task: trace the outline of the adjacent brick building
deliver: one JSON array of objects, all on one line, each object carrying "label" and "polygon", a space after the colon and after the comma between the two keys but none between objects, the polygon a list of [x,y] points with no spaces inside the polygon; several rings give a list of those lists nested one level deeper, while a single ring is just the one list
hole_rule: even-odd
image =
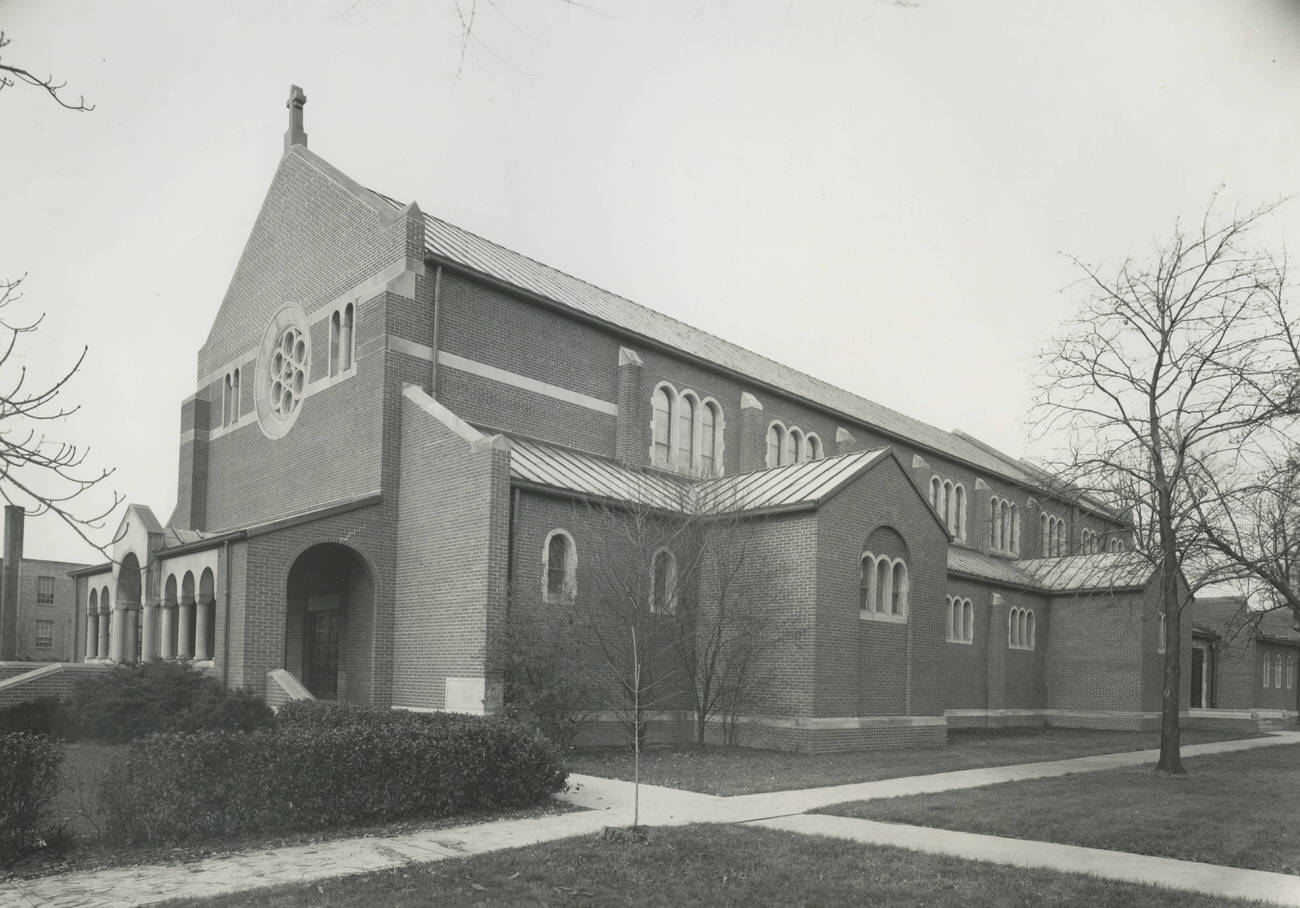
[{"label": "adjacent brick building", "polygon": [[1200,598],[1195,604],[1192,655],[1187,671],[1191,685],[1189,702],[1192,718],[1209,720],[1229,718],[1292,722],[1300,715],[1300,684],[1296,683],[1300,662],[1300,632],[1290,611],[1283,609],[1262,613],[1249,610],[1241,597]]},{"label": "adjacent brick building", "polygon": [[[78,652],[89,661],[188,657],[276,702],[299,691],[402,709],[490,711],[501,707],[508,629],[523,615],[556,626],[567,603],[595,595],[610,542],[609,514],[714,507],[767,573],[753,607],[770,609],[783,643],[763,656],[770,682],[745,706],[742,741],[810,750],[941,740],[952,725],[1026,723],[1137,728],[1158,724],[1162,623],[1146,561],[1126,550],[1126,528],[1095,504],[1062,498],[1045,475],[961,432],[944,432],[566,275],[361,185],[308,149],[299,90],[294,89],[285,151],[197,363],[195,392],[181,404],[177,508],[165,523],[143,505],[127,510],[111,563],[78,572]],[[671,610],[677,553],[666,543],[640,565],[651,602]],[[685,729],[682,696],[660,703],[663,734]],[[1191,654],[1191,622],[1173,644]]]},{"label": "adjacent brick building", "polygon": [[85,566],[77,563],[24,558],[24,509],[10,504],[4,511],[4,557],[0,559],[0,611],[5,615],[3,635],[4,664],[0,671],[0,678],[22,672],[25,663],[67,662],[75,659],[75,638],[79,612],[77,590],[69,572]]}]

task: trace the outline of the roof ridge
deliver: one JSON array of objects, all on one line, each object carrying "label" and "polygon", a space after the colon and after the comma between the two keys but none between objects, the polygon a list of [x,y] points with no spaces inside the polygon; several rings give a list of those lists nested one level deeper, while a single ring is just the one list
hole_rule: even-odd
[{"label": "roof ridge", "polygon": [[[539,267],[556,273],[603,294],[607,294],[623,302],[696,333],[706,336],[780,368],[796,372],[811,380],[825,385],[835,390],[858,398],[904,419],[923,424],[937,431],[952,435],[957,434],[865,397],[853,391],[779,361],[774,358],[634,300],[620,293],[613,291],[470,230],[427,212],[421,212],[425,218],[454,229],[530,262]],[[398,208],[402,207],[401,203],[381,193],[376,193]],[[569,308],[575,308],[557,300],[553,300]]]},{"label": "roof ridge", "polygon": [[[897,437],[912,445],[1048,492],[1043,479],[1017,460],[962,433],[941,428],[705,330],[539,260],[423,210],[426,227],[425,246],[428,252],[450,258],[465,267],[550,300],[565,308],[612,325],[654,343],[674,346],[672,340],[655,337],[653,322],[658,319],[665,334],[676,333],[695,338],[705,347],[719,347],[734,363],[714,358],[716,366],[742,375],[796,399],[803,399],[887,435]],[[452,232],[468,243],[482,243],[485,251],[495,250],[539,271],[530,277],[540,285],[555,280],[572,282],[576,291],[585,290],[604,299],[594,306],[584,305],[580,297],[568,301],[553,288],[530,287],[516,275],[494,272],[490,263],[474,262],[474,249],[456,254],[436,248],[430,240],[430,224],[438,232]],[[621,324],[616,312],[600,312],[600,306],[614,303],[636,310],[628,315],[646,320],[649,325]],[[375,190],[368,190],[395,208],[404,207],[397,199]],[[694,351],[679,342],[675,345],[689,356],[709,359],[708,352]],[[979,462],[992,456],[998,465]],[[967,445],[977,456],[958,450]],[[763,369],[779,373],[764,378]],[[793,387],[789,382],[791,376],[799,380]],[[807,383],[810,387],[798,388],[798,383]]]}]

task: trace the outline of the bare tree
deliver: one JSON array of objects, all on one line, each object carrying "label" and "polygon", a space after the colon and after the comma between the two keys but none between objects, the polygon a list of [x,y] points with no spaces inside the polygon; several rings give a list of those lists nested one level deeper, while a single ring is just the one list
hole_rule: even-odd
[{"label": "bare tree", "polygon": [[3,58],[3,51],[12,43],[4,31],[0,29],[0,90],[13,87],[18,84],[25,84],[44,91],[58,104],[67,109],[80,112],[88,112],[94,109],[94,105],[87,105],[83,96],[79,96],[76,103],[66,100],[60,93],[67,87],[65,82],[59,81],[52,75],[40,76],[21,66],[6,62]]},{"label": "bare tree", "polygon": [[[1269,446],[1277,428],[1278,402],[1289,398],[1286,342],[1275,321],[1275,304],[1285,296],[1286,265],[1250,245],[1249,234],[1275,205],[1216,222],[1212,206],[1190,231],[1181,225],[1144,260],[1127,260],[1111,273],[1074,259],[1088,293],[1079,313],[1043,358],[1034,422],[1039,435],[1061,441],[1063,455],[1052,465],[1071,486],[1129,515],[1136,545],[1157,574],[1169,641],[1179,641],[1182,616],[1198,588],[1228,575],[1197,515],[1205,496],[1214,490],[1207,480],[1249,452]],[[1163,669],[1159,771],[1183,774],[1178,717],[1181,670],[1179,645],[1166,645]]]},{"label": "bare tree", "polygon": [[1207,471],[1201,483],[1207,491],[1197,503],[1196,518],[1211,550],[1220,560],[1220,570],[1252,592],[1253,608],[1246,610],[1239,620],[1240,630],[1250,630],[1268,611],[1288,609],[1296,626],[1300,628],[1300,450],[1290,449],[1275,459],[1264,455],[1262,465],[1257,457],[1244,466],[1238,461],[1231,470]]},{"label": "bare tree", "polygon": [[34,387],[26,366],[20,364],[19,340],[38,329],[44,316],[25,323],[9,319],[7,309],[20,299],[24,276],[14,280],[0,279],[0,497],[10,504],[22,506],[32,517],[52,513],[87,543],[102,550],[102,544],[91,538],[91,532],[102,529],[104,521],[123,499],[114,491],[108,504],[83,510],[93,491],[104,485],[114,471],[86,466],[87,449],[47,437],[44,430],[50,423],[64,420],[80,408],[63,404],[63,395],[70,381],[81,369],[87,350],[84,346],[74,363],[51,381]]},{"label": "bare tree", "polygon": [[734,743],[737,717],[752,705],[767,680],[771,653],[789,634],[782,631],[766,564],[754,553],[749,530],[763,517],[747,517],[730,495],[726,479],[695,481],[648,472],[632,480],[619,498],[575,502],[571,524],[582,529],[581,584],[551,589],[549,607],[531,610],[512,603],[508,690],[512,704],[553,734],[566,735],[580,722],[600,712],[613,712],[625,730],[634,756],[634,781],[639,780],[639,759],[654,713],[666,710],[693,714],[695,743],[704,747],[711,724],[721,721],[727,743]]},{"label": "bare tree", "polygon": [[709,724],[720,720],[726,744],[736,744],[739,717],[760,698],[770,678],[771,656],[779,645],[789,640],[793,632],[781,626],[774,597],[770,563],[761,557],[751,531],[760,517],[747,517],[724,479],[694,490],[693,500],[685,503],[676,529],[679,596],[670,626],[672,651],[691,700],[697,746],[707,745]]}]

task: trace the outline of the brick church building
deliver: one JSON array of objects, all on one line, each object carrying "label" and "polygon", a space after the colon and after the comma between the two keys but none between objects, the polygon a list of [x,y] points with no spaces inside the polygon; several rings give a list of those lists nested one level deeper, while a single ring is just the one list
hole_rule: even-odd
[{"label": "brick church building", "polygon": [[[308,149],[301,90],[294,88],[283,155],[197,362],[195,390],[180,406],[178,505],[165,521],[141,504],[127,510],[109,563],[77,572],[78,652],[87,662],[191,658],[232,686],[249,686],[274,702],[305,694],[415,710],[494,711],[502,704],[502,644],[511,608],[545,614],[553,596],[582,597],[591,586],[599,531],[575,502],[617,503],[648,484],[709,490],[734,502],[742,532],[764,541],[767,565],[779,575],[784,622],[799,633],[797,647],[772,653],[781,679],[746,709],[741,742],[805,750],[943,740],[949,726],[1017,723],[1132,728],[1157,726],[1164,628],[1148,566],[1126,548],[1125,527],[1100,507],[1061,496],[1041,472],[962,433],[942,431],[581,281],[364,186]],[[1191,658],[1191,620],[1176,644]]]}]

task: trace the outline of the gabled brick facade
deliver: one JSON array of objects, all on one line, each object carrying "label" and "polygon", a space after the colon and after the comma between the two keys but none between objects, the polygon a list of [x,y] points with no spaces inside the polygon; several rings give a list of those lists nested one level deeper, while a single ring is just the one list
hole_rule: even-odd
[{"label": "gabled brick facade", "polygon": [[[1079,557],[1083,530],[1120,537],[1124,527],[1097,509],[1054,498],[1025,466],[965,436],[938,431],[612,296],[366,189],[310,151],[297,124],[197,362],[197,386],[181,407],[178,504],[167,526],[123,534],[116,555],[137,555],[143,584],[108,566],[78,575],[78,600],[86,615],[77,650],[90,660],[135,658],[128,645],[104,651],[89,635],[107,627],[90,603],[111,602],[113,633],[134,634],[145,660],[189,649],[230,685],[249,685],[278,703],[293,692],[270,674],[283,670],[326,695],[396,708],[491,711],[501,707],[511,621],[557,622],[542,587],[545,539],[561,528],[576,547],[575,596],[588,592],[606,528],[593,518],[592,501],[617,511],[620,496],[583,485],[591,481],[701,488],[727,480],[766,504],[747,506],[735,530],[765,569],[763,599],[783,643],[765,658],[770,684],[747,705],[741,726],[744,743],[823,751],[943,740],[949,725],[1025,723],[1138,727],[1156,722],[1160,679],[1153,673],[1152,594],[1148,585],[1101,592],[1048,588],[1016,564],[1042,553],[1039,514],[1050,513],[1064,521],[1063,554]],[[867,546],[902,579],[881,611],[868,608]],[[661,702],[656,734],[686,733],[688,696]],[[1019,546],[993,544],[996,501],[1017,507]],[[974,628],[967,640],[951,640],[949,597],[972,603]],[[962,490],[965,513],[951,517],[930,499],[934,477]],[[769,443],[774,422],[820,441],[784,454]],[[525,441],[551,478],[523,480],[516,458]],[[796,479],[811,489],[791,504],[762,491]],[[662,386],[677,403],[667,422],[656,417],[651,396]],[[184,593],[190,576],[212,577],[212,590]],[[870,465],[819,481],[857,456]],[[970,553],[967,568],[949,568],[954,551]]]}]

